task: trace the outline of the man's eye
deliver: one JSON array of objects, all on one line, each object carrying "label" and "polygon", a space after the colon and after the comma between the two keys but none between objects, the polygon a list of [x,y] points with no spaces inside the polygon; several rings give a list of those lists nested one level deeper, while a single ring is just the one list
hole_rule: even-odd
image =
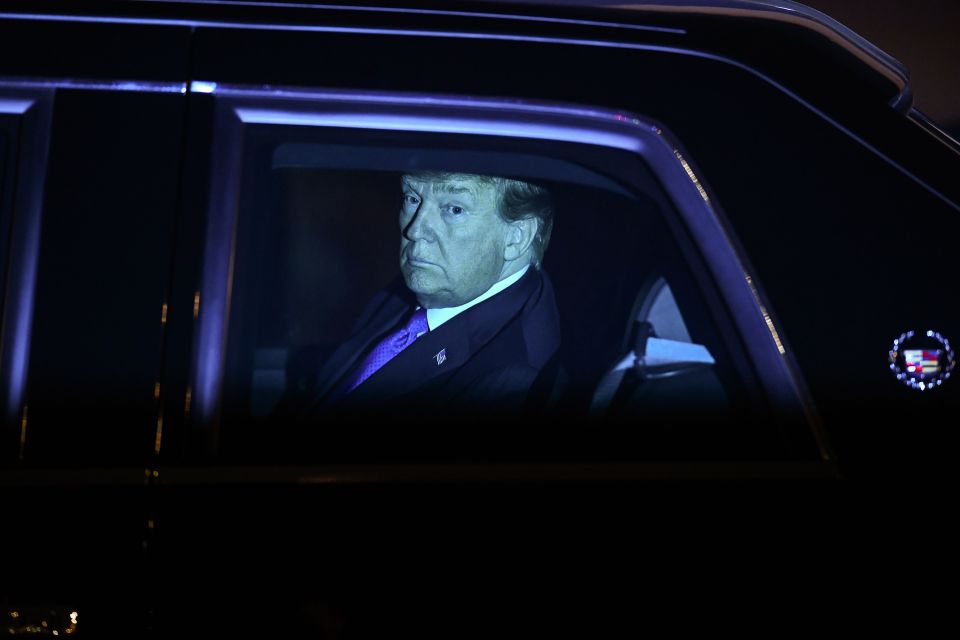
[{"label": "man's eye", "polygon": [[464,213],[464,209],[459,206],[450,206],[446,209],[453,215],[458,216]]},{"label": "man's eye", "polygon": [[420,201],[418,197],[413,195],[405,194],[404,197],[404,203],[415,206],[419,205]]}]

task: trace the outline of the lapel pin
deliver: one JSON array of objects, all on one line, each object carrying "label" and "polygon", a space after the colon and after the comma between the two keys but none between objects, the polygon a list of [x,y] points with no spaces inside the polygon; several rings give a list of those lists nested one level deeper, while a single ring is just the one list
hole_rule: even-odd
[{"label": "lapel pin", "polygon": [[438,366],[442,364],[446,360],[446,356],[445,349],[440,350],[434,357]]}]

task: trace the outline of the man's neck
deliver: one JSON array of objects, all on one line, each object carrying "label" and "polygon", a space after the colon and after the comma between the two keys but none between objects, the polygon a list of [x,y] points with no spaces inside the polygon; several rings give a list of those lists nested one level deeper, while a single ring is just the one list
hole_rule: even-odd
[{"label": "man's neck", "polygon": [[457,315],[499,293],[520,280],[531,266],[527,265],[516,272],[500,280],[492,286],[484,293],[470,301],[460,306],[445,308],[432,309],[427,309],[427,320],[430,331],[434,330]]}]

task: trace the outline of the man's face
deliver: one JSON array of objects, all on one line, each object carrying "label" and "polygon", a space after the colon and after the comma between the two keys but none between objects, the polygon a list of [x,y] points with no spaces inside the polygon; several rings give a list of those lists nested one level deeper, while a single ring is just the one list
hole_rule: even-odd
[{"label": "man's face", "polygon": [[482,294],[501,278],[505,262],[504,253],[510,224],[498,214],[499,197],[495,186],[475,176],[455,175],[441,179],[425,179],[404,175],[402,183],[400,267],[408,287],[415,294],[420,304],[427,308],[443,308],[461,305]]}]

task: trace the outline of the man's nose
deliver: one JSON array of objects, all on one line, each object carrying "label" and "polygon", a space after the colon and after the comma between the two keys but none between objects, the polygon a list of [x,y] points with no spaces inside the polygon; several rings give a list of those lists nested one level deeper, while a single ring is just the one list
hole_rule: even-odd
[{"label": "man's nose", "polygon": [[404,231],[404,235],[411,241],[430,240],[434,237],[433,232],[433,226],[426,206],[422,203],[411,219]]}]

